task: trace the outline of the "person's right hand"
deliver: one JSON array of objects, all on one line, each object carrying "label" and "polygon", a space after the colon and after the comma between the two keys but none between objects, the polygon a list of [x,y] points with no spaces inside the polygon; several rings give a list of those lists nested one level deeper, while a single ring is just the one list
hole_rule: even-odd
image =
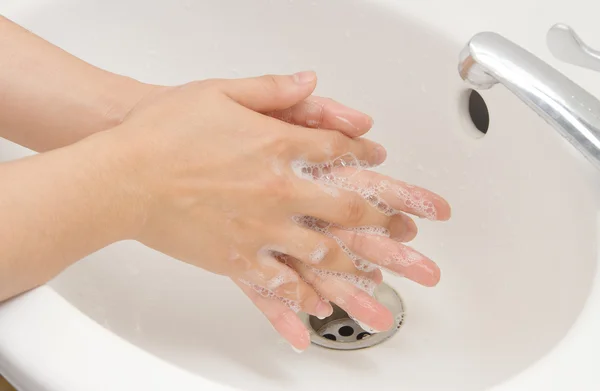
[{"label": "person's right hand", "polygon": [[[289,308],[324,317],[333,311],[327,301],[333,301],[357,319],[381,331],[393,325],[392,315],[364,290],[370,281],[381,282],[379,270],[358,271],[348,253],[428,286],[436,285],[440,271],[433,262],[400,242],[415,235],[414,222],[401,211],[444,221],[450,214],[449,205],[437,195],[353,165],[329,165],[325,174],[340,179],[323,182],[320,177],[296,169],[298,160],[315,164],[331,162],[342,156],[351,156],[370,165],[381,164],[385,158],[385,149],[365,139],[353,139],[333,130],[301,128],[272,117],[288,116],[289,122],[311,125],[310,118],[294,118],[293,108],[313,92],[317,79],[312,72],[292,76],[273,76],[236,80],[211,80],[155,89],[132,110],[120,126],[108,132],[121,147],[125,146],[131,181],[127,185],[131,208],[140,222],[133,238],[159,251],[212,272],[229,276],[250,295],[278,330],[296,348],[305,349],[309,343],[306,330],[291,334]],[[372,226],[386,228],[390,234],[389,238],[346,228]],[[359,194],[359,189],[380,188],[379,209],[371,197]],[[326,231],[300,223],[314,220],[335,224]],[[275,313],[262,300],[278,299],[286,310]],[[381,214],[381,204],[395,213]]]}]

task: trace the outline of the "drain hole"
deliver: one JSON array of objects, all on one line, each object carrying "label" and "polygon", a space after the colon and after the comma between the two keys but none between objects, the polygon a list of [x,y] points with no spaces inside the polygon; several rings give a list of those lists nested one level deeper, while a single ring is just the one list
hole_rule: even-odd
[{"label": "drain hole", "polygon": [[357,335],[357,340],[362,340],[363,338],[371,336],[371,334],[367,332],[363,332]]},{"label": "drain hole", "polygon": [[300,317],[309,330],[312,343],[322,347],[336,350],[347,351],[362,349],[371,347],[380,344],[392,337],[398,330],[404,319],[404,307],[400,296],[388,285],[383,283],[376,288],[374,296],[379,301],[394,315],[396,322],[396,326],[384,332],[371,333],[365,330],[342,309],[332,302],[333,314],[323,320],[303,312],[298,313]]},{"label": "drain hole", "polygon": [[350,336],[354,334],[354,330],[352,327],[348,326],[343,326],[338,331],[340,335],[346,337]]},{"label": "drain hole", "polygon": [[475,90],[471,90],[469,95],[468,108],[469,113],[471,120],[474,125],[481,133],[486,134],[488,130],[490,121],[488,108],[482,96]]}]

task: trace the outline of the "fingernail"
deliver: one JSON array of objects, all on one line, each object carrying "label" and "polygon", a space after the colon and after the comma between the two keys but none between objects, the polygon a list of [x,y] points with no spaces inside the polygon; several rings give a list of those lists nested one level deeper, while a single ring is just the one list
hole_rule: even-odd
[{"label": "fingernail", "polygon": [[293,350],[297,353],[300,354],[304,352],[304,350],[299,349],[295,347],[292,345],[290,345]]},{"label": "fingernail", "polygon": [[316,75],[315,72],[311,71],[305,71],[303,72],[299,72],[293,75],[292,77],[295,83],[300,84],[300,85],[307,84],[312,82],[316,79]]},{"label": "fingernail", "polygon": [[387,152],[383,146],[379,145],[378,144],[375,148],[376,157],[378,164],[380,164],[384,162],[386,160],[387,156]]},{"label": "fingernail", "polygon": [[366,331],[370,333],[380,333],[381,331],[371,327],[366,324],[355,319],[353,320],[362,328]]},{"label": "fingernail", "polygon": [[333,311],[333,310],[332,306],[328,303],[323,301],[319,301],[316,307],[316,315],[319,319],[323,319],[328,317],[332,315]]}]

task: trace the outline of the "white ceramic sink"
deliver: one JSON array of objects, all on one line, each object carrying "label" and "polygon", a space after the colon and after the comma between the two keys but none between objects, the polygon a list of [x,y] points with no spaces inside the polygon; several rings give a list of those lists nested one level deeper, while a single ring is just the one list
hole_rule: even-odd
[{"label": "white ceramic sink", "polygon": [[[544,46],[545,31],[555,22],[569,22],[598,47],[597,7],[581,1],[506,1],[493,5],[473,1],[223,0],[2,0],[0,12],[43,37],[95,65],[149,82],[172,84],[212,77],[236,77],[314,69],[320,78],[317,94],[329,96],[373,115],[376,125],[369,137],[387,146],[390,158],[380,171],[445,195],[453,207],[453,219],[447,223],[419,221],[420,235],[413,245],[439,262],[443,281],[432,290],[386,274],[386,281],[400,293],[408,310],[405,324],[392,339],[373,348],[349,352],[332,351],[313,346],[301,356],[290,350],[238,289],[226,280],[175,261],[135,243],[119,243],[86,258],[47,285],[0,306],[0,371],[23,390],[246,390],[251,391],[323,389],[338,390],[530,390],[600,390],[600,379],[592,364],[600,362],[600,292],[595,283],[599,244],[600,176],[567,142],[500,85],[483,93],[492,117],[488,134],[480,139],[469,119],[465,102],[467,88],[456,72],[458,52],[472,35],[482,30],[497,30],[555,65]],[[600,96],[600,76],[560,64],[558,68]],[[10,160],[30,153],[7,142],[0,142],[0,160]]]}]

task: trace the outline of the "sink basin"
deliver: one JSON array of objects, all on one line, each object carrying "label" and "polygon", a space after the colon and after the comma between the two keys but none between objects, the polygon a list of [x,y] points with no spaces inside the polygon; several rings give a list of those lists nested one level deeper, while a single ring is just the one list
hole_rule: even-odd
[{"label": "sink basin", "polygon": [[[284,343],[239,289],[224,279],[176,261],[133,242],[120,242],[85,258],[50,283],[0,306],[0,371],[22,390],[269,390],[341,389],[350,391],[377,388],[383,390],[553,390],[565,384],[579,390],[600,389],[600,378],[587,363],[599,362],[600,338],[600,299],[596,281],[599,236],[600,176],[568,143],[503,87],[481,92],[490,113],[489,131],[483,136],[471,122],[468,107],[469,90],[457,74],[458,53],[472,34],[482,29],[498,29],[552,63],[543,46],[546,29],[565,15],[582,24],[596,22],[578,7],[553,1],[527,1],[534,20],[508,13],[512,0],[484,7],[473,1],[443,1],[253,0],[3,0],[0,12],[50,41],[93,64],[149,82],[171,84],[206,78],[229,78],[312,69],[319,74],[318,94],[329,96],[371,114],[377,122],[369,137],[388,147],[389,159],[379,171],[443,194],[453,206],[453,219],[447,223],[418,222],[420,233],[413,246],[435,259],[442,269],[442,282],[435,288],[424,288],[388,274],[384,280],[400,294],[407,310],[403,327],[388,341],[363,351],[333,351],[314,346],[299,356]],[[600,92],[600,84],[582,70],[558,66],[595,94]],[[0,140],[0,160],[7,161],[32,152]]]}]

